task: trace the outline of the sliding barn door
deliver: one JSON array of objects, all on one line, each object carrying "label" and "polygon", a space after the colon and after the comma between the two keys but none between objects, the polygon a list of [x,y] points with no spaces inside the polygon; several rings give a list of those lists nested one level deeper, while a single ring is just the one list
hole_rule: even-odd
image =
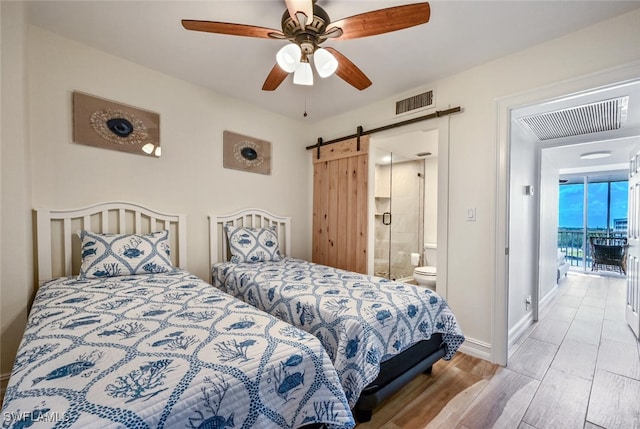
[{"label": "sliding barn door", "polygon": [[317,156],[317,149],[313,150],[314,173],[313,216],[313,245],[312,260],[316,263],[363,273],[367,273],[368,171],[368,160],[369,140],[368,136],[361,136],[359,151],[356,138],[329,145],[320,147],[320,157]]}]

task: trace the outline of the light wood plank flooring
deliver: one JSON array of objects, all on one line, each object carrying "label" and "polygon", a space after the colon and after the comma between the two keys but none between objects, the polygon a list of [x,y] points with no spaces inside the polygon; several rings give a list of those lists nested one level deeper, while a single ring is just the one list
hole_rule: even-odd
[{"label": "light wood plank flooring", "polygon": [[541,319],[511,348],[508,366],[503,368],[458,352],[450,362],[439,361],[435,366],[431,375],[422,374],[375,410],[371,422],[357,424],[357,429],[382,428],[394,429],[403,428],[481,429],[490,428],[521,429],[640,429],[640,345],[624,320],[625,279],[621,277],[571,273],[559,283],[557,298],[541,313]]}]

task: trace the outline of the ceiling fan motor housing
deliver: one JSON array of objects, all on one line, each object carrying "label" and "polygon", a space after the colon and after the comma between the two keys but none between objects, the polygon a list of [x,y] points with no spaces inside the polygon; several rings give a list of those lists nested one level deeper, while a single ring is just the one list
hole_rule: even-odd
[{"label": "ceiling fan motor housing", "polygon": [[320,37],[325,31],[331,21],[327,13],[321,7],[314,3],[313,10],[314,14],[309,23],[309,18],[302,24],[296,19],[290,16],[288,10],[284,11],[281,22],[283,34],[291,41],[299,45],[302,51],[303,55],[312,55],[319,45],[326,40],[326,37],[322,38]]}]

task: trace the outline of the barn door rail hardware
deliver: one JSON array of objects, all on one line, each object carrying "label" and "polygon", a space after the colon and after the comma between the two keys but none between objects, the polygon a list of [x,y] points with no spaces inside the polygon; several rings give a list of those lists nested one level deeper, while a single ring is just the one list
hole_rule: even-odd
[{"label": "barn door rail hardware", "polygon": [[364,130],[362,126],[358,126],[355,134],[345,136],[324,142],[321,136],[314,145],[307,146],[305,150],[316,149],[317,151],[317,159],[320,159],[320,149],[321,147],[355,138],[358,152],[360,149],[360,140],[361,136],[368,135],[376,133],[427,120],[440,117],[459,112],[463,109],[459,106],[448,109],[439,111],[429,114],[396,123],[383,126],[369,130]]}]

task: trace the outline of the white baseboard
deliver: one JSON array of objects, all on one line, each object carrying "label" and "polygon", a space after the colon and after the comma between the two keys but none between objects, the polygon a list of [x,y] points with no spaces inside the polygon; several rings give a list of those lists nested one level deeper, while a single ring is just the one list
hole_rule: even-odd
[{"label": "white baseboard", "polygon": [[484,342],[470,338],[466,338],[463,344],[460,346],[459,351],[468,355],[482,359],[490,362],[492,361],[491,346],[489,343]]},{"label": "white baseboard", "polygon": [[511,328],[508,333],[508,346],[511,347],[524,333],[533,323],[533,316],[532,312],[528,312],[513,328]]},{"label": "white baseboard", "polygon": [[549,293],[548,293],[540,300],[538,313],[540,314],[548,305],[552,303],[558,292],[558,287],[557,282],[556,284]]},{"label": "white baseboard", "polygon": [[[533,313],[529,312],[512,328],[508,331],[508,344],[510,348],[530,326],[534,323],[533,318]],[[558,292],[557,283],[539,302],[538,315],[551,304],[552,304]]]}]

